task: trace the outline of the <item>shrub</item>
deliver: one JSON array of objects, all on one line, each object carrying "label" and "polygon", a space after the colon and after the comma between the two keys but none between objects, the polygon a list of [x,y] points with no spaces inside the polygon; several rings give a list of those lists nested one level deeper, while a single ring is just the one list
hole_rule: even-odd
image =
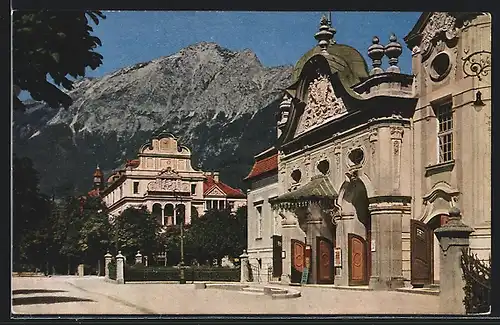
[{"label": "shrub", "polygon": [[479,259],[476,254],[472,254],[471,249],[463,249],[461,259],[461,268],[463,272],[463,277],[465,281],[464,291],[465,295],[463,302],[467,313],[483,313],[488,312],[491,304],[491,255],[489,259],[489,265]]}]

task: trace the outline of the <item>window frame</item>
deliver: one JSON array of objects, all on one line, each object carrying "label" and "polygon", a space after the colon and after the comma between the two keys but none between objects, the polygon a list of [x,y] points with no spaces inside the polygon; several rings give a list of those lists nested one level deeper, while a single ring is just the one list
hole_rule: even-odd
[{"label": "window frame", "polygon": [[133,184],[133,194],[138,194],[139,192],[139,186],[140,182],[136,181],[134,181]]},{"label": "window frame", "polygon": [[256,239],[262,239],[263,233],[263,209],[262,205],[259,205],[255,207],[257,214],[257,226]]},{"label": "window frame", "polygon": [[437,137],[437,163],[440,164],[449,162],[453,161],[454,157],[454,135],[453,137],[454,130],[453,107],[451,99],[439,103],[434,109],[437,123],[436,125]]}]

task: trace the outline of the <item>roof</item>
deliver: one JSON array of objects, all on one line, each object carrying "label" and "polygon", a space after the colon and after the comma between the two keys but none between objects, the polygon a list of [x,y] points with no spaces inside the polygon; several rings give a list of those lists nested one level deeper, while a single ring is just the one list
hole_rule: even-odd
[{"label": "roof", "polygon": [[319,46],[316,46],[304,54],[297,62],[292,73],[292,85],[300,79],[300,75],[306,63],[312,58],[317,55],[323,55],[327,60],[331,70],[334,71],[343,71],[347,69],[352,75],[350,79],[352,79],[351,84],[352,85],[368,77],[368,67],[366,62],[362,55],[355,49],[347,45],[334,43],[336,44],[329,44],[327,50],[328,54],[326,57]]},{"label": "roof", "polygon": [[274,171],[278,169],[278,154],[274,154],[274,155],[255,161],[255,162],[249,174],[245,179],[246,180],[253,178],[268,172]]},{"label": "roof", "polygon": [[284,202],[291,203],[303,202],[312,201],[318,201],[328,199],[332,199],[338,196],[338,194],[335,190],[328,177],[322,175],[318,175],[313,177],[309,182],[293,191],[283,194],[272,200],[272,204],[276,204]]},{"label": "roof", "polygon": [[98,189],[94,189],[90,191],[86,194],[90,197],[99,197],[100,195],[100,190]]},{"label": "roof", "polygon": [[220,189],[227,197],[234,198],[246,198],[246,195],[239,189],[235,189],[228,185],[224,183],[219,181],[215,181],[215,179],[211,176],[207,176],[207,179],[204,181],[203,186],[203,191],[204,195],[206,195],[216,187]]},{"label": "roof", "polygon": [[139,166],[140,162],[140,160],[138,159],[131,159],[133,160],[128,160],[126,161],[126,165],[124,166],[129,167],[135,168]]}]

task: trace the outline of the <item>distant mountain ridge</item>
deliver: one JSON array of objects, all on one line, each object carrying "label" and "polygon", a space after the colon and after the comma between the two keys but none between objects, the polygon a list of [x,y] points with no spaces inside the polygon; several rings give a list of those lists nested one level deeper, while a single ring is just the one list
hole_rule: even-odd
[{"label": "distant mountain ridge", "polygon": [[250,170],[254,155],[272,145],[276,137],[275,120],[282,89],[288,86],[293,66],[264,67],[251,50],[231,51],[213,43],[202,42],[187,47],[174,54],[124,68],[99,78],[86,78],[76,83],[74,90],[68,92],[75,101],[69,109],[54,109],[38,102],[29,101],[25,112],[14,112],[14,152],[19,156],[29,156],[40,173],[42,191],[59,196],[87,191],[92,184],[92,173],[98,163],[106,174],[119,167],[124,161],[135,157],[140,147],[155,131],[163,129],[179,137],[182,144],[188,146],[193,152],[193,165],[206,170],[219,170],[223,181],[234,187],[244,187],[242,180]]}]

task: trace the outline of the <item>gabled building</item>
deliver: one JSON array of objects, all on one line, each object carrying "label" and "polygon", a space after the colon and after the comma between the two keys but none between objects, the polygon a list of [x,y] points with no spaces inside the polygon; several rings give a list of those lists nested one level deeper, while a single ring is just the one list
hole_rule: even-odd
[{"label": "gabled building", "polygon": [[240,189],[235,189],[219,180],[219,173],[196,170],[191,166],[191,151],[186,147],[179,144],[176,138],[171,134],[163,132],[155,135],[139,149],[138,158],[127,161],[123,166],[112,173],[107,180],[107,186],[103,187],[103,174],[98,167],[94,175],[94,190],[88,194],[100,195],[109,209],[110,216],[116,217],[129,206],[139,207],[144,206],[155,215],[159,223],[166,226],[181,224],[181,215],[185,215],[185,223],[189,225],[191,218],[202,215],[206,210],[214,208],[219,209],[229,208],[233,211],[246,204],[246,196]]},{"label": "gabled building", "polygon": [[[480,13],[425,12],[405,39],[412,52],[412,74],[402,74],[397,64],[403,48],[394,34],[390,36],[384,46],[376,36],[368,48],[368,55],[372,60],[370,69],[358,50],[334,41],[335,30],[326,16],[321,19],[319,31],[315,34],[318,44],[300,58],[293,71],[289,87],[284,91],[277,128],[278,139],[273,147],[256,156],[254,165],[247,179],[250,184],[248,195],[248,246],[251,264],[262,265],[259,271],[272,267],[274,276],[284,282],[301,282],[304,269],[309,269],[308,283],[332,283],[343,286],[365,285],[375,289],[392,289],[404,286],[420,287],[439,283],[439,245],[433,231],[447,222],[450,208],[458,206],[462,210],[463,222],[474,229],[470,240],[472,251],[486,260],[491,251],[491,15]],[[278,168],[269,173],[259,173],[275,153]],[[282,219],[279,236],[272,228],[277,215]]]}]

